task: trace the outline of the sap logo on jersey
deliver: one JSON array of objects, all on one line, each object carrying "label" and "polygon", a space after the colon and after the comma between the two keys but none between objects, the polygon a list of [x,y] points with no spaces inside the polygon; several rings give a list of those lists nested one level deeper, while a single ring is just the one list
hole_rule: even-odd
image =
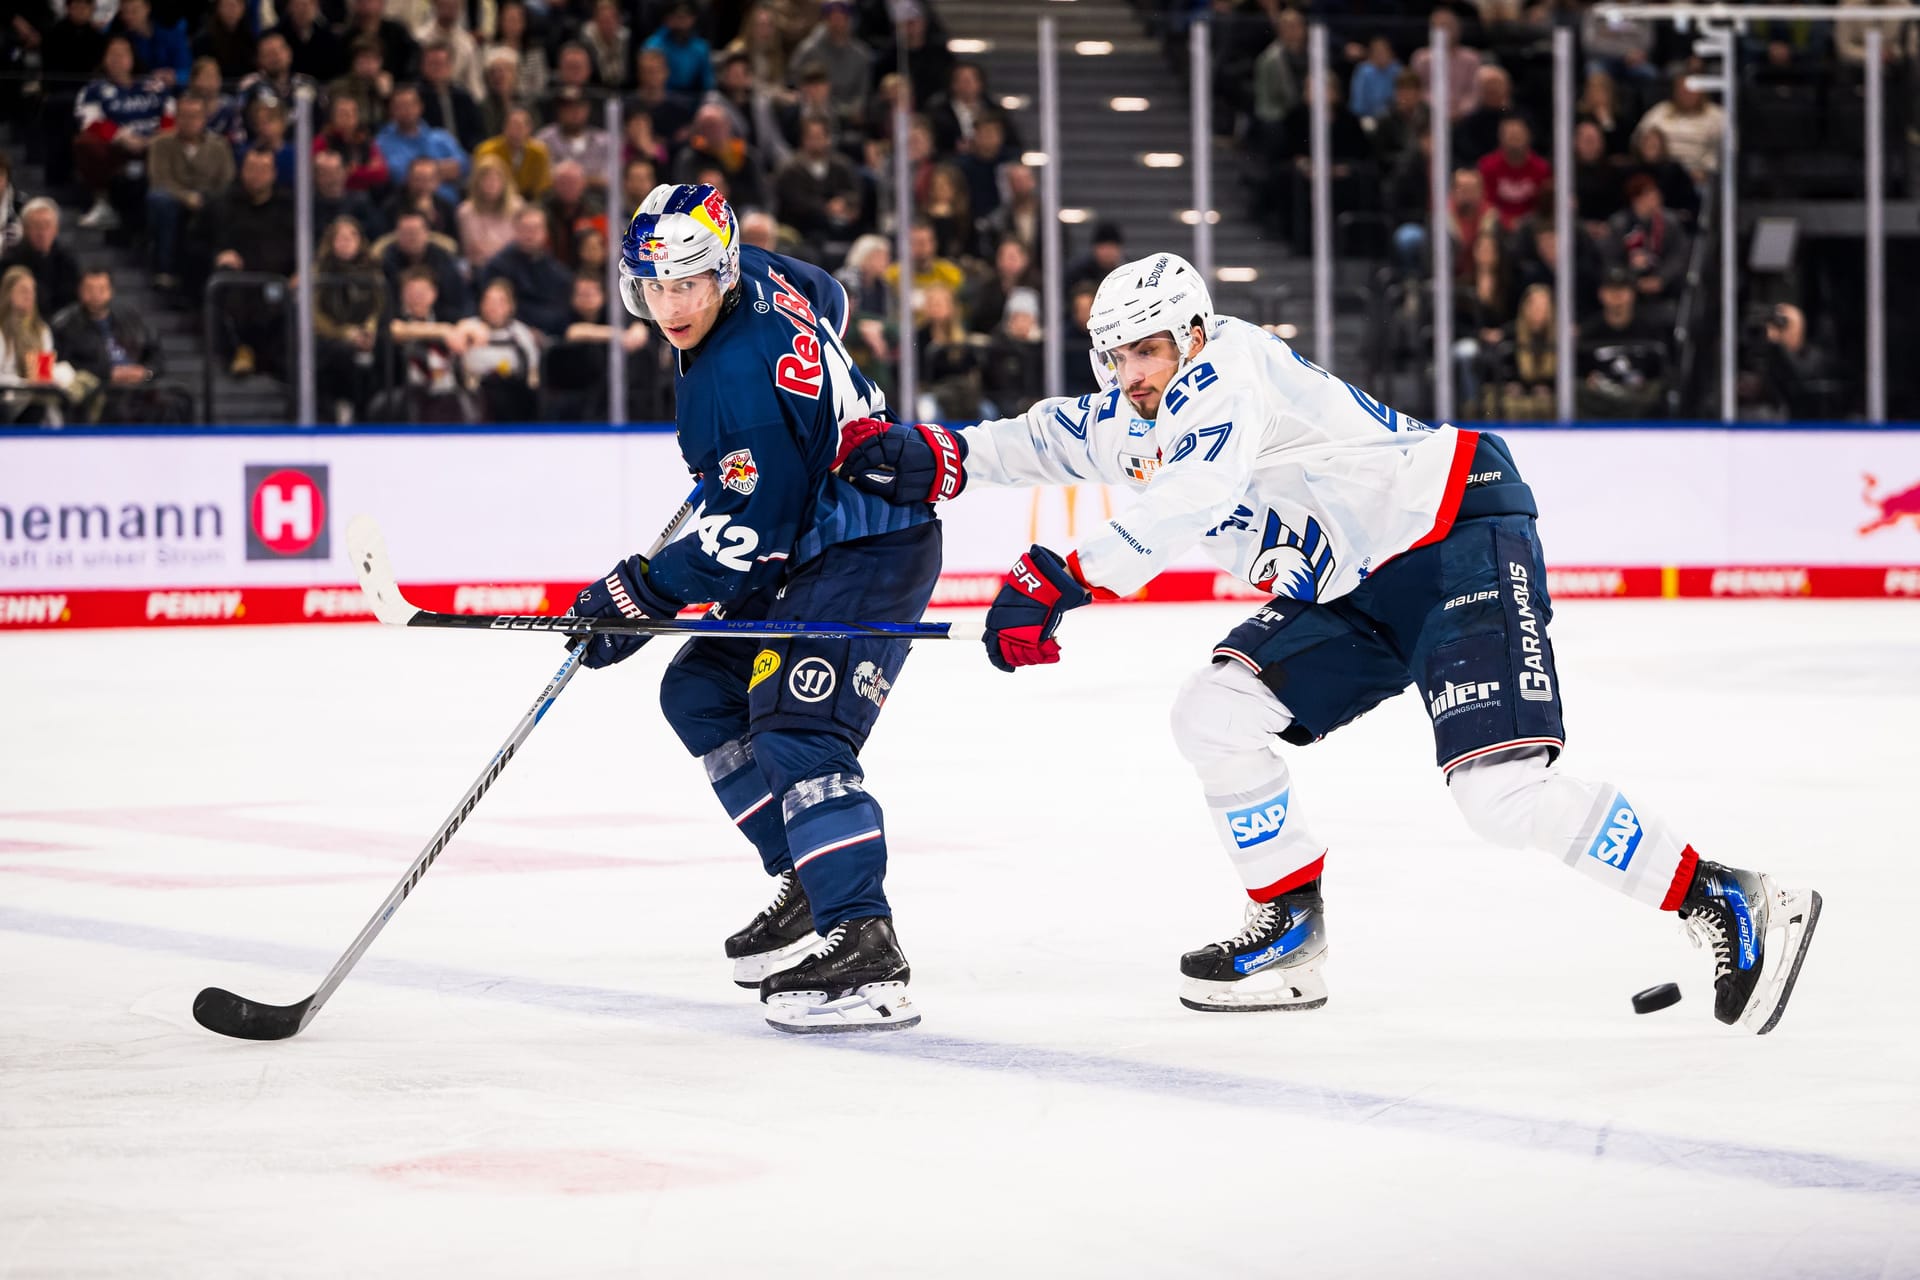
[{"label": "sap logo on jersey", "polygon": [[757,486],[758,472],[750,451],[743,449],[732,452],[719,460],[718,475],[725,488],[746,495],[752,494]]},{"label": "sap logo on jersey", "polygon": [[1643,834],[1643,829],[1634,810],[1621,793],[1616,792],[1607,818],[1587,850],[1587,855],[1603,863],[1623,871],[1627,870]]},{"label": "sap logo on jersey", "polygon": [[247,515],[246,560],[325,559],[330,559],[329,519],[329,466],[322,464],[272,465],[244,465],[244,490]]},{"label": "sap logo on jersey", "polygon": [[1237,810],[1229,810],[1226,815],[1229,829],[1237,847],[1244,849],[1264,843],[1276,837],[1284,824],[1290,793],[1289,789],[1270,800]]}]

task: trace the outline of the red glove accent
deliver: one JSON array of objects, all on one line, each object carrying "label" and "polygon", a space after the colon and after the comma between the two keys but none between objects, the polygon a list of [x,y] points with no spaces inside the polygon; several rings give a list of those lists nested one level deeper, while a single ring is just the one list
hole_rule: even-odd
[{"label": "red glove accent", "polygon": [[1035,544],[1009,571],[986,617],[983,637],[990,663],[1009,673],[1022,666],[1051,664],[1060,661],[1060,646],[1052,636],[1065,612],[1089,602],[1090,594],[1069,572],[1066,564],[1053,551]]},{"label": "red glove accent", "polygon": [[838,447],[832,466],[832,470],[837,470],[842,466],[853,449],[876,436],[883,434],[894,425],[884,421],[866,418],[852,420],[842,425]]}]

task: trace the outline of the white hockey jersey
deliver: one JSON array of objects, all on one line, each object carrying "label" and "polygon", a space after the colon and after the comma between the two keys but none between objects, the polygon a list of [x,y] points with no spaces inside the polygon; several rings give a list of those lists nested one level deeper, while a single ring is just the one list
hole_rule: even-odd
[{"label": "white hockey jersey", "polygon": [[1324,601],[1345,595],[1393,555],[1447,536],[1468,479],[1478,433],[1428,425],[1398,412],[1326,372],[1258,326],[1223,315],[1216,318],[1204,346],[1165,391],[1156,420],[1138,419],[1120,392],[1040,401],[1020,417],[988,421],[966,428],[968,483],[1027,485],[1103,481],[1141,491],[1135,501],[1077,548],[1079,569],[1090,584],[1122,595],[1138,590],[1196,544],[1236,576],[1273,595]]}]

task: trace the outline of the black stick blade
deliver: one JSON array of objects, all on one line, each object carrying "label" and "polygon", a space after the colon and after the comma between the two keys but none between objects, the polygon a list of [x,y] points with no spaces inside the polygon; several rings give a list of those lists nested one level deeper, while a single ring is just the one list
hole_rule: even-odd
[{"label": "black stick blade", "polygon": [[228,1037],[265,1041],[287,1039],[302,1029],[311,997],[289,1006],[274,1006],[254,1002],[219,988],[206,988],[195,998],[192,1010],[195,1020],[206,1029]]}]

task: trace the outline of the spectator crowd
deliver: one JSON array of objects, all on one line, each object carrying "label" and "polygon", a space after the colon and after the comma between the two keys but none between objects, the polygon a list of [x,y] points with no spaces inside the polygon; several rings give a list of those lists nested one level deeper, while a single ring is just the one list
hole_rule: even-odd
[{"label": "spectator crowd", "polygon": [[[604,416],[607,343],[615,339],[604,277],[632,209],[657,182],[710,182],[734,202],[744,240],[819,263],[845,281],[853,313],[846,339],[860,364],[890,389],[903,352],[916,358],[923,412],[955,417],[1020,410],[1040,393],[1037,182],[1018,160],[1020,140],[977,64],[954,58],[929,0],[116,0],[64,0],[60,13],[17,0],[3,46],[10,62],[32,64],[38,80],[6,89],[14,119],[37,119],[49,186],[84,194],[77,222],[145,252],[158,290],[213,312],[218,362],[230,375],[290,377],[289,280],[296,273],[294,103],[311,94],[316,370],[324,413],[342,422],[386,418],[452,421]],[[137,317],[120,315],[59,239],[60,207],[2,186],[0,336],[10,416],[137,412],[126,396],[109,409],[102,397],[160,371]],[[633,417],[671,415],[670,353],[639,323],[621,331]],[[903,94],[911,101],[912,261],[893,262],[892,113]],[[895,299],[910,288],[916,332],[901,334]],[[618,133],[607,130],[609,101],[621,103]],[[51,374],[31,352],[55,355]]]},{"label": "spectator crowd", "polygon": [[[1558,322],[1577,326],[1576,413],[1581,418],[1666,417],[1680,364],[1675,335],[1685,322],[1694,257],[1720,161],[1726,112],[1688,80],[1705,71],[1690,34],[1671,23],[1611,18],[1591,3],[1478,0],[1436,4],[1375,2],[1320,8],[1329,25],[1331,182],[1340,256],[1383,259],[1391,309],[1383,342],[1395,363],[1415,366],[1431,342],[1434,300],[1451,309],[1457,416],[1520,420],[1553,416]],[[1248,195],[1252,213],[1304,254],[1311,249],[1308,11],[1285,0],[1210,0],[1215,110],[1254,161]],[[1822,103],[1839,112],[1860,99],[1865,25],[1753,21],[1743,32],[1744,94],[1764,103],[1782,86],[1793,86],[1818,138]],[[1578,79],[1572,174],[1556,174],[1551,160],[1552,32],[1557,21],[1574,26]],[[1429,237],[1434,113],[1442,111],[1451,153],[1446,204],[1452,278],[1435,282]],[[1787,408],[1796,391],[1781,377],[1780,334],[1804,335],[1804,325],[1767,324],[1748,407],[1758,412]],[[1555,200],[1573,207],[1575,280],[1571,299],[1555,293]],[[1887,56],[1900,102],[1915,29],[1886,21]],[[1448,35],[1445,101],[1435,102],[1434,25]],[[1169,37],[1181,38],[1192,5],[1152,5]]]}]

